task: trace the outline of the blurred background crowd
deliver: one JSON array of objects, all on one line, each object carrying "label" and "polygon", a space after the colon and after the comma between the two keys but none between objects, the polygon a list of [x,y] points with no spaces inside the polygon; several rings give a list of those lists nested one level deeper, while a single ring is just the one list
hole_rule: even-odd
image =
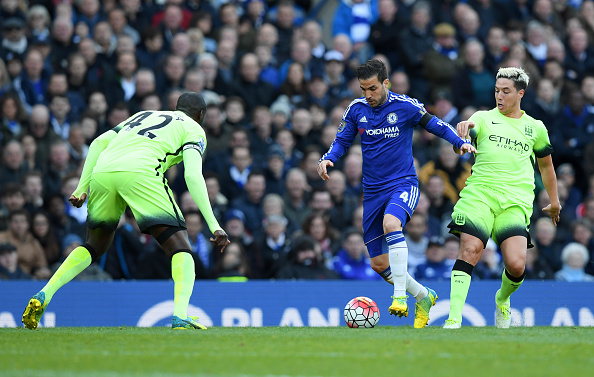
[{"label": "blurred background crowd", "polygon": [[[562,211],[558,228],[540,211],[549,201],[537,171],[536,197],[530,232],[536,248],[528,249],[527,278],[594,281],[594,1],[570,0],[228,0],[103,0],[0,0],[0,147],[0,279],[48,279],[63,259],[85,239],[86,207],[74,208],[66,200],[76,187],[88,148],[94,138],[140,110],[173,110],[180,94],[187,90],[202,94],[209,106],[204,123],[208,144],[203,164],[210,202],[220,223],[233,240],[223,253],[210,247],[208,231],[184,183],[183,163],[170,169],[166,176],[186,219],[198,277],[235,281],[258,279],[381,279],[370,267],[362,235],[361,149],[357,141],[330,172],[330,182],[321,181],[316,171],[318,161],[332,143],[344,110],[361,92],[353,69],[374,56],[387,64],[392,91],[420,99],[431,113],[454,125],[477,110],[494,108],[495,73],[499,67],[521,66],[530,74],[530,85],[522,101],[523,110],[546,124],[553,147]],[[418,279],[448,279],[460,244],[446,232],[452,210],[471,170],[471,156],[458,157],[451,147],[419,127],[414,136],[413,152],[422,189],[416,211],[405,228],[411,273]],[[124,214],[110,250],[78,279],[170,279],[170,262],[151,237],[141,234],[131,212]],[[499,279],[503,267],[498,247],[490,240],[473,275],[480,279]]]}]

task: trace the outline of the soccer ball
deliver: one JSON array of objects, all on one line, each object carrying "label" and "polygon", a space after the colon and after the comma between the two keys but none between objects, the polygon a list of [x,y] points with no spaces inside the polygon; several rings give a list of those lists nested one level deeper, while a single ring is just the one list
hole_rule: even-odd
[{"label": "soccer ball", "polygon": [[345,307],[344,312],[344,318],[347,325],[351,328],[360,328],[358,327],[373,328],[379,322],[380,314],[377,304],[371,299],[367,297],[360,296],[349,301]]}]

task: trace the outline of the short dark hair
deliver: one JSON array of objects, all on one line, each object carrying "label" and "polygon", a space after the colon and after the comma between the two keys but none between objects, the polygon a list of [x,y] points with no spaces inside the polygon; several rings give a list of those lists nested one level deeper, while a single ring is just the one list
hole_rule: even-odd
[{"label": "short dark hair", "polygon": [[386,66],[381,60],[377,59],[372,59],[356,68],[356,75],[358,79],[362,80],[370,79],[377,76],[379,82],[381,83],[388,78]]},{"label": "short dark hair", "polygon": [[202,96],[194,92],[186,92],[181,94],[177,101],[176,110],[181,111],[188,115],[193,119],[197,119],[200,113],[206,110],[206,104]]}]

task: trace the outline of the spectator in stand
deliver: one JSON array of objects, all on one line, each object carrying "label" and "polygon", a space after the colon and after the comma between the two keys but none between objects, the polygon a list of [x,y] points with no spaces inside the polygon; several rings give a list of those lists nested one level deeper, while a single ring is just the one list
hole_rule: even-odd
[{"label": "spectator in stand", "polygon": [[70,112],[71,108],[69,100],[66,96],[62,95],[54,95],[51,99],[49,104],[50,114],[50,122],[55,132],[62,140],[66,140],[68,138],[69,130],[71,125],[71,121]]},{"label": "spectator in stand", "polygon": [[352,195],[346,194],[346,178],[343,172],[337,169],[333,169],[329,174],[330,180],[326,182],[326,187],[331,196],[332,204],[332,208],[330,212],[330,225],[336,229],[345,229],[352,224],[350,224],[354,213],[358,206],[358,198]]},{"label": "spectator in stand", "polygon": [[536,248],[538,249],[539,259],[543,261],[555,271],[561,269],[561,258],[562,244],[556,239],[557,229],[547,218],[540,218],[535,222],[534,229],[534,238],[533,242]]},{"label": "spectator in stand", "polygon": [[488,30],[485,42],[485,58],[484,62],[487,69],[494,74],[503,60],[508,49],[508,41],[506,37],[504,28],[497,24],[493,24]]},{"label": "spectator in stand", "polygon": [[25,125],[27,121],[27,114],[24,108],[21,104],[20,99],[16,93],[12,92],[7,92],[0,95],[0,144],[5,145],[11,139],[20,137],[22,132],[26,129]]},{"label": "spectator in stand", "polygon": [[29,213],[31,215],[41,208],[43,205],[43,187],[42,174],[37,171],[28,171],[22,178],[22,190],[25,201],[24,207]]},{"label": "spectator in stand", "polygon": [[303,153],[296,149],[295,148],[295,139],[292,133],[287,128],[278,130],[275,138],[275,142],[281,146],[284,152],[285,156],[285,170],[288,170],[294,167],[298,166],[303,157]]},{"label": "spectator in stand", "polygon": [[40,244],[43,250],[49,266],[59,261],[61,257],[61,241],[57,237],[49,216],[45,211],[39,210],[32,215],[30,229],[33,236]]},{"label": "spectator in stand", "polygon": [[163,66],[163,74],[157,74],[156,80],[157,86],[157,91],[160,93],[164,93],[167,89],[176,88],[182,88],[182,80],[185,73],[185,67],[183,59],[181,56],[174,55],[170,54],[165,58]]},{"label": "spectator in stand", "polygon": [[87,105],[80,92],[69,90],[67,75],[65,72],[54,72],[50,77],[49,83],[47,88],[50,99],[49,105],[55,96],[62,96],[67,98],[70,106],[70,111],[67,113],[71,121],[78,121],[82,112],[86,109]]},{"label": "spectator in stand", "polygon": [[236,45],[233,41],[227,40],[222,40],[218,42],[217,47],[215,54],[218,62],[217,69],[217,76],[221,78],[222,82],[226,85],[231,85],[235,78],[236,52]]},{"label": "spectator in stand", "polygon": [[2,153],[2,163],[0,166],[0,191],[8,183],[20,183],[22,178],[28,172],[28,167],[24,159],[24,152],[23,147],[19,141],[15,140],[11,140],[4,146]]},{"label": "spectator in stand", "polygon": [[117,7],[110,10],[107,14],[107,19],[114,33],[119,36],[122,35],[126,35],[132,38],[134,45],[138,45],[141,40],[139,31],[130,26],[128,23],[124,9]]},{"label": "spectator in stand", "polygon": [[377,280],[382,278],[371,268],[369,256],[360,231],[351,228],[346,230],[343,235],[342,247],[331,261],[333,270],[339,275],[341,279],[350,280]]},{"label": "spectator in stand", "polygon": [[429,96],[429,90],[427,82],[423,75],[423,56],[430,50],[433,43],[433,37],[430,29],[431,15],[431,8],[429,3],[425,1],[416,1],[412,7],[412,13],[410,19],[410,24],[400,35],[399,43],[405,69],[410,78],[411,86],[415,88],[420,96],[415,98],[424,103]]},{"label": "spectator in stand", "polygon": [[312,49],[311,51],[314,58],[322,59],[326,50],[326,46],[324,45],[323,38],[322,27],[317,20],[308,20],[303,23],[301,30],[303,34],[303,38],[309,42]]},{"label": "spectator in stand", "polygon": [[434,42],[431,49],[426,52],[423,59],[423,69],[424,75],[429,83],[429,87],[430,93],[434,95],[442,90],[449,90],[452,86],[454,77],[456,76],[460,65],[458,57],[458,44],[456,40],[456,29],[451,24],[445,23],[440,23],[433,28]]},{"label": "spectator in stand", "polygon": [[307,196],[309,189],[305,173],[300,168],[292,168],[287,172],[286,179],[286,192],[283,198],[285,203],[285,214],[291,223],[301,225],[309,214],[310,214],[311,210],[307,204]]},{"label": "spectator in stand", "polygon": [[31,276],[23,271],[18,264],[18,253],[16,248],[12,243],[4,242],[0,244],[0,280],[26,280],[31,279]]},{"label": "spectator in stand", "polygon": [[[257,159],[261,161],[267,158],[267,150],[275,144],[272,135],[272,117],[269,108],[265,106],[258,106],[253,110],[251,119],[252,119],[251,125],[249,127],[245,127],[241,124],[235,124],[234,127],[239,129],[244,128],[248,128],[248,136],[251,148]],[[229,122],[232,107],[236,107],[234,104],[230,103],[229,111],[227,115],[227,122]],[[232,97],[236,103],[242,103],[241,99],[238,97]],[[244,114],[243,106],[241,105],[241,114]]]},{"label": "spectator in stand", "polygon": [[425,186],[431,205],[428,213],[441,220],[447,218],[451,215],[453,208],[453,202],[445,195],[445,180],[440,175],[434,174],[428,178]]},{"label": "spectator in stand", "polygon": [[229,282],[243,282],[252,277],[252,274],[247,253],[240,243],[233,242],[228,246],[226,247],[222,254],[218,256],[218,260],[215,266],[213,275],[218,281]]},{"label": "spectator in stand", "polygon": [[428,238],[442,235],[442,221],[429,213],[431,203],[427,194],[425,190],[420,190],[419,193],[418,203],[415,212],[424,215],[426,218],[426,222],[427,226],[425,234]]},{"label": "spectator in stand", "polygon": [[140,66],[145,67],[153,71],[155,71],[158,65],[160,65],[167,55],[163,46],[163,37],[158,28],[152,27],[145,28],[142,33],[142,42],[137,49],[136,54]]},{"label": "spectator in stand", "polygon": [[267,193],[274,193],[282,196],[285,192],[285,188],[284,153],[281,147],[277,144],[273,144],[268,150],[267,161],[267,166],[265,170]]},{"label": "spectator in stand", "polygon": [[574,168],[571,164],[567,163],[563,163],[557,167],[556,172],[558,179],[564,183],[566,187],[568,194],[567,198],[565,201],[564,208],[568,213],[572,220],[576,218],[577,214],[577,208],[582,201],[582,194],[579,188],[575,185],[576,183],[575,178],[576,174]]},{"label": "spectator in stand", "polygon": [[390,64],[394,69],[402,67],[402,61],[399,50],[394,48],[394,41],[398,40],[407,22],[399,11],[399,6],[397,0],[379,0],[378,5],[379,18],[371,27],[370,31],[369,42],[372,46],[375,52],[386,56]]},{"label": "spectator in stand", "polygon": [[492,108],[493,94],[491,89],[495,85],[493,74],[486,68],[484,63],[485,53],[483,45],[478,40],[470,40],[463,45],[462,51],[464,62],[464,68],[461,69],[453,81],[457,83],[453,88],[456,107],[463,108],[470,105],[481,108]]},{"label": "spectator in stand", "polygon": [[346,178],[346,190],[348,194],[358,197],[363,194],[362,179],[362,160],[361,156],[355,153],[351,152],[344,158],[344,166],[343,170],[345,174]]},{"label": "spectator in stand", "polygon": [[533,118],[541,120],[546,126],[549,131],[551,137],[558,132],[555,128],[557,118],[558,118],[561,106],[560,101],[560,93],[556,91],[551,80],[547,78],[543,78],[537,83],[536,96],[533,103],[528,103],[526,107],[526,112],[530,113]]},{"label": "spectator in stand", "polygon": [[209,141],[209,150],[210,154],[209,158],[219,154],[227,150],[231,135],[231,128],[225,121],[224,115],[220,106],[215,104],[207,105],[207,111],[203,123],[204,128]]},{"label": "spectator in stand", "polygon": [[292,62],[288,67],[286,78],[280,87],[279,93],[287,97],[292,109],[294,109],[300,106],[304,105],[307,95],[307,82],[305,78],[304,68],[302,64],[298,62]]},{"label": "spectator in stand", "polygon": [[288,259],[291,248],[291,241],[290,237],[286,232],[286,227],[289,221],[283,215],[272,215],[264,219],[264,233],[258,238],[257,245],[258,254],[255,259],[258,270],[258,276],[262,278],[267,279],[275,277]]},{"label": "spectator in stand", "polygon": [[252,171],[249,174],[243,188],[244,194],[232,200],[231,207],[239,209],[246,215],[246,226],[252,234],[256,234],[258,231],[263,220],[262,200],[266,191],[266,183],[264,173],[260,171]]},{"label": "spectator in stand", "polygon": [[208,172],[204,174],[208,197],[214,214],[218,221],[223,221],[223,216],[227,209],[229,203],[228,198],[224,196],[221,192],[220,184],[218,175],[216,173]]},{"label": "spectator in stand", "polygon": [[579,83],[584,77],[586,73],[590,73],[594,71],[594,49],[589,45],[587,32],[582,28],[571,31],[569,34],[567,43],[568,47],[566,58],[564,64],[569,78]]},{"label": "spectator in stand", "polygon": [[26,52],[29,46],[25,33],[25,23],[23,19],[12,17],[2,22],[2,35],[3,39],[0,48],[0,58],[5,59],[15,56],[22,58]]},{"label": "spectator in stand", "polygon": [[471,165],[467,162],[461,160],[459,155],[453,151],[449,142],[447,145],[443,144],[439,147],[439,157],[437,161],[430,161],[424,165],[419,171],[418,176],[422,184],[427,185],[430,177],[434,175],[439,175],[442,179],[444,186],[444,194],[452,203],[456,203],[459,197],[459,193],[465,186],[466,179],[471,175]]},{"label": "spectator in stand", "polygon": [[51,145],[49,159],[47,169],[44,176],[45,192],[48,194],[55,194],[61,192],[62,180],[68,174],[76,170],[77,167],[73,161],[71,161],[68,144],[66,141],[61,140],[55,142]]},{"label": "spectator in stand", "polygon": [[38,279],[48,279],[51,275],[43,249],[37,240],[34,238],[29,229],[29,222],[28,213],[24,210],[15,210],[10,213],[8,219],[8,229],[0,233],[0,242],[8,242],[14,245],[17,249],[19,267],[26,273]]},{"label": "spectator in stand", "polygon": [[576,282],[594,282],[594,276],[587,274],[584,268],[590,257],[588,249],[580,243],[572,242],[565,246],[560,257],[563,263],[563,266],[561,270],[555,273],[555,279],[559,281]]},{"label": "spectator in stand", "polygon": [[22,189],[19,183],[7,183],[4,187],[0,192],[0,199],[1,203],[0,208],[0,230],[6,230],[8,227],[8,217],[11,212],[24,209],[25,204],[25,200]]},{"label": "spectator in stand", "polygon": [[425,235],[427,230],[427,219],[426,215],[420,213],[414,212],[405,226],[405,239],[408,246],[409,253],[408,258],[408,272],[414,276],[414,272],[417,266],[425,262],[426,260],[426,256],[425,252],[428,246],[429,238]]},{"label": "spectator in stand", "polygon": [[378,0],[341,0],[334,14],[332,35],[344,34],[348,36],[353,44],[353,48],[359,59],[361,64],[371,58],[371,46],[367,43],[371,32],[371,26],[379,19],[379,11]]},{"label": "spectator in stand", "polygon": [[197,209],[194,211],[184,213],[188,234],[189,241],[191,246],[192,256],[199,259],[199,263],[196,263],[197,266],[202,266],[202,268],[197,275],[198,276],[207,278],[211,276],[213,270],[214,270],[216,261],[220,252],[218,249],[213,248],[207,237],[204,234],[204,225],[202,216]]},{"label": "spectator in stand", "polygon": [[252,171],[253,167],[253,158],[248,147],[238,146],[231,150],[230,162],[220,176],[221,184],[221,189],[224,195],[232,200],[239,197],[244,191],[248,178]]},{"label": "spectator in stand", "polygon": [[310,236],[299,236],[293,242],[289,258],[287,261],[276,275],[276,279],[309,280],[332,280],[340,278],[335,272],[325,267],[322,255],[321,247]]},{"label": "spectator in stand", "polygon": [[275,91],[272,85],[261,80],[260,75],[260,69],[257,56],[252,53],[247,53],[241,58],[239,70],[239,78],[235,83],[231,93],[242,98],[246,104],[246,110],[250,115],[254,108],[260,105],[270,106],[275,98]]},{"label": "spectator in stand", "polygon": [[67,214],[64,198],[62,194],[53,194],[46,197],[44,201],[44,209],[48,214],[55,229],[58,240],[63,240],[67,234],[75,233],[81,238],[86,235],[86,229],[85,225],[80,223],[76,218]]},{"label": "spectator in stand", "polygon": [[554,279],[554,274],[553,270],[544,260],[539,258],[539,251],[537,247],[532,247],[534,248],[527,249],[526,260],[526,267],[525,265],[526,273],[526,278],[536,280],[550,280]]},{"label": "spectator in stand", "polygon": [[445,262],[451,269],[455,263],[458,253],[460,246],[460,239],[454,236],[448,235],[444,242],[445,258]]},{"label": "spectator in stand", "polygon": [[415,279],[424,280],[422,279],[431,280],[441,280],[441,281],[450,279],[451,275],[451,267],[446,260],[446,253],[443,240],[441,237],[434,237],[429,240],[425,254],[426,254],[426,261],[416,267],[415,274]]},{"label": "spectator in stand", "polygon": [[298,39],[291,44],[290,59],[287,59],[280,67],[280,78],[281,82],[285,81],[288,75],[288,70],[292,63],[300,63],[304,70],[304,77],[306,81],[310,81],[314,76],[323,74],[323,60],[316,58],[314,58],[311,52],[311,47],[308,41],[304,39]]},{"label": "spectator in stand", "polygon": [[14,89],[18,92],[24,106],[28,114],[31,114],[33,106],[47,102],[47,88],[49,81],[50,73],[44,69],[42,54],[37,50],[29,50],[24,57],[24,69],[19,77],[13,81]]},{"label": "spectator in stand", "polygon": [[277,6],[277,16],[275,24],[278,36],[278,41],[276,47],[276,54],[279,64],[283,63],[289,58],[290,50],[293,40],[295,15],[294,2],[291,0],[280,0]]}]

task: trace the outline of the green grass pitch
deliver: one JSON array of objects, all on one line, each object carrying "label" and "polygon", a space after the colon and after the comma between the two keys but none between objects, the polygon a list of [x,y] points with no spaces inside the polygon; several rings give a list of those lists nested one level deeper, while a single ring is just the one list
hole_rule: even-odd
[{"label": "green grass pitch", "polygon": [[32,331],[21,328],[0,328],[0,376],[31,376],[54,377],[94,376],[105,377],[136,376],[200,376],[345,376],[364,377],[387,376],[495,376],[500,377],[523,376],[594,376],[594,328],[564,327],[537,327],[502,330],[491,327],[466,327],[455,331],[432,327],[419,330],[408,327],[378,327],[372,329],[269,327],[259,328],[212,328],[205,331],[175,331],[164,327],[146,328],[125,327],[119,328],[42,328]]}]

